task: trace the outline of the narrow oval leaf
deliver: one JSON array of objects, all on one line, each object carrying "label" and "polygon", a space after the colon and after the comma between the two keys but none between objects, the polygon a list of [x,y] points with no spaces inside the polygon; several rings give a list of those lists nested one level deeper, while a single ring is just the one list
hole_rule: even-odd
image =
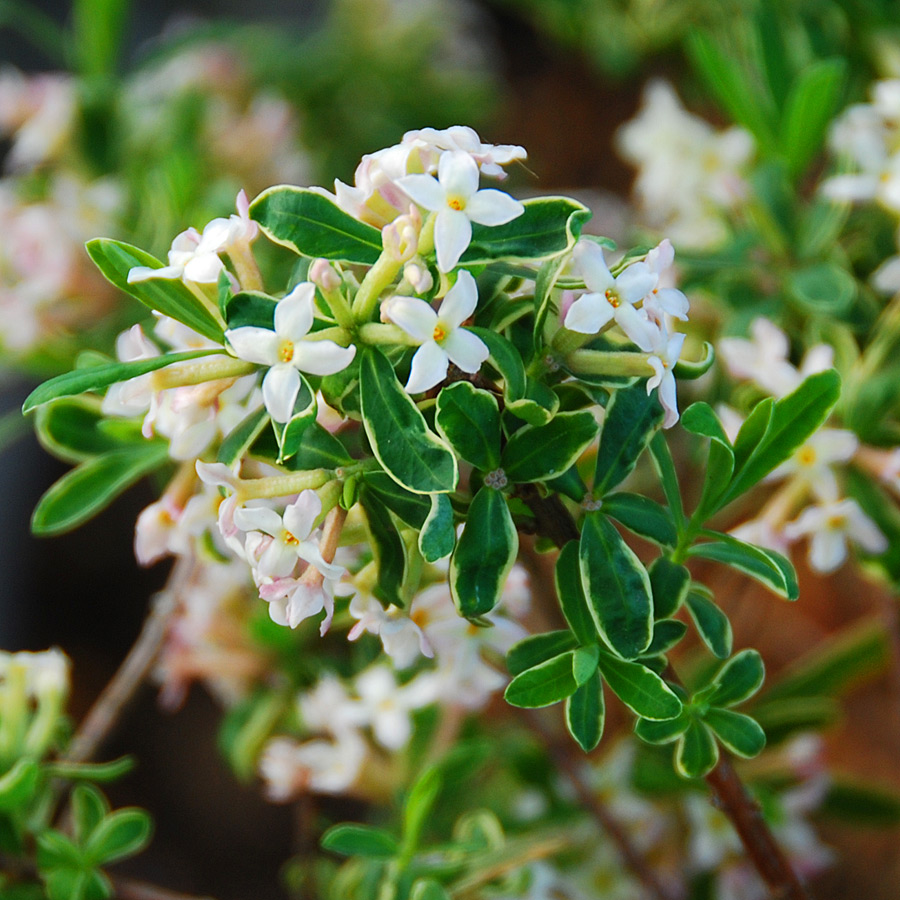
[{"label": "narrow oval leaf", "polygon": [[593,676],[597,669],[600,650],[597,644],[578,648],[575,652],[573,658],[573,675],[576,681],[579,686],[585,683],[589,678]]},{"label": "narrow oval leaf", "polygon": [[410,900],[450,900],[450,895],[441,883],[433,879],[418,879],[413,884],[410,894]]},{"label": "narrow oval leaf", "polygon": [[734,656],[719,669],[712,682],[713,689],[708,698],[708,702],[712,705],[723,707],[740,704],[755,694],[763,683],[765,675],[765,666],[759,653],[753,649],[745,649]]},{"label": "narrow oval leaf", "polygon": [[676,749],[675,760],[676,770],[685,778],[699,778],[709,773],[715,766],[718,761],[719,755],[718,747],[711,731],[702,721],[691,720],[686,730],[680,738]]},{"label": "narrow oval leaf", "polygon": [[468,618],[480,616],[490,612],[499,601],[501,592],[518,553],[518,535],[503,494],[489,487],[483,487],[477,493],[470,506],[465,526],[451,557],[449,578],[452,597],[461,615]]},{"label": "narrow oval leaf", "polygon": [[518,642],[508,651],[506,661],[508,670],[511,675],[515,676],[537,665],[561,654],[578,647],[578,639],[569,631],[565,629],[531,635]]},{"label": "narrow oval leaf", "polygon": [[546,259],[564,252],[571,248],[580,235],[583,224],[591,218],[591,210],[576,201],[563,197],[543,197],[524,201],[524,213],[511,221],[499,226],[472,225],[472,241],[461,257],[460,264],[470,266],[500,259],[533,261]]},{"label": "narrow oval leaf", "polygon": [[741,541],[733,536],[716,532],[704,532],[705,536],[715,537],[713,541],[694,545],[688,550],[688,555],[708,559],[726,564],[752,577],[780,596],[793,601],[799,597],[799,588],[795,572],[790,562],[778,553]]},{"label": "narrow oval leaf", "polygon": [[572,540],[560,550],[555,569],[555,585],[562,612],[579,643],[587,645],[595,642],[598,635],[597,629],[585,596],[580,574],[578,542]]},{"label": "narrow oval leaf", "polygon": [[[22,412],[26,413],[52,400],[95,390],[151,372],[172,364],[210,355],[225,355],[215,349],[164,354],[154,358],[80,368],[55,377],[45,382],[32,391],[23,403]],[[248,364],[248,371],[252,371],[252,366]]]},{"label": "narrow oval leaf", "polygon": [[100,425],[104,420],[99,399],[92,397],[74,397],[59,400],[39,407],[35,419],[35,431],[42,446],[57,457],[71,463],[77,463],[115,449],[121,449],[126,434],[133,442],[142,443],[146,440],[141,433],[139,423],[120,420],[123,430],[112,433]]},{"label": "narrow oval leaf", "polygon": [[477,335],[488,347],[490,354],[489,362],[491,366],[495,368],[504,381],[504,398],[509,402],[520,400],[525,397],[526,383],[526,377],[521,355],[512,343],[500,334],[487,328],[468,326],[468,330]]},{"label": "narrow oval leaf", "polygon": [[430,430],[415,404],[399,383],[389,360],[376,348],[365,348],[360,354],[360,392],[364,426],[374,454],[385,471],[398,483],[412,492],[424,494],[449,492],[455,489],[458,478],[457,460],[450,448]]},{"label": "narrow oval leaf", "polygon": [[573,674],[573,661],[574,651],[568,651],[523,672],[515,677],[507,687],[504,696],[510,705],[526,708],[536,708],[551,705],[572,695],[578,687]]},{"label": "narrow oval leaf", "polygon": [[568,255],[564,254],[543,263],[536,277],[534,297],[535,315],[533,330],[533,345],[536,354],[541,352],[545,342],[544,328],[548,317],[552,311],[553,317],[552,322],[558,322],[559,310],[553,302],[553,291],[558,277],[569,259]]},{"label": "narrow oval leaf", "polygon": [[36,792],[40,775],[40,767],[35,760],[25,757],[20,757],[0,779],[0,810],[7,812],[14,811],[30,802]]},{"label": "narrow oval leaf", "polygon": [[756,756],[765,748],[766,736],[760,725],[752,717],[726,709],[713,708],[708,710],[703,719],[711,727],[719,741],[730,751],[744,758],[751,758]]},{"label": "narrow oval leaf", "polygon": [[585,682],[566,700],[565,709],[566,727],[574,739],[585,752],[589,752],[597,746],[602,736],[605,722],[605,709],[601,678],[597,672]]},{"label": "narrow oval leaf", "polygon": [[274,316],[277,299],[261,292],[253,291],[242,291],[235,294],[226,296],[220,306],[229,329],[234,329],[245,326],[263,328],[274,332]]},{"label": "narrow oval leaf", "polygon": [[689,570],[684,566],[673,562],[666,557],[662,556],[652,562],[648,569],[648,575],[650,579],[655,619],[667,619],[674,615],[685,601],[690,584],[691,579]]},{"label": "narrow oval leaf", "polygon": [[559,407],[559,396],[545,384],[530,377],[526,377],[524,392],[521,399],[507,401],[506,410],[513,415],[530,425],[537,426],[543,425],[550,421],[557,412]]},{"label": "narrow oval leaf", "polygon": [[681,715],[667,720],[660,720],[638,719],[635,725],[634,731],[639,738],[647,743],[659,745],[673,742],[681,736],[690,725],[691,720],[688,714],[684,710]]},{"label": "narrow oval leaf", "polygon": [[450,555],[455,547],[456,536],[452,506],[448,494],[433,494],[430,499],[431,503],[431,509],[422,525],[418,540],[419,549],[426,562],[433,563]]},{"label": "narrow oval leaf", "polygon": [[407,553],[405,545],[388,510],[366,485],[361,491],[359,499],[365,513],[372,549],[377,565],[377,578],[373,590],[374,595],[385,605],[390,604],[400,607],[404,605],[402,591],[407,569]]},{"label": "narrow oval leaf", "polygon": [[698,591],[691,590],[687,593],[686,602],[688,610],[702,640],[714,655],[720,659],[726,659],[731,653],[733,638],[732,629],[729,619],[710,598]]},{"label": "narrow oval leaf", "polygon": [[602,501],[603,512],[614,519],[634,533],[661,546],[674,546],[677,541],[677,533],[674,521],[666,508],[644,495],[622,492],[605,495]]},{"label": "narrow oval leaf", "polygon": [[327,830],[321,840],[321,845],[325,850],[345,856],[359,856],[378,859],[390,858],[398,854],[399,846],[395,838],[387,831],[370,825],[344,824],[337,824]]},{"label": "narrow oval leaf", "polygon": [[484,472],[495,470],[500,465],[500,419],[499,408],[495,397],[487,391],[476,388],[470,382],[460,381],[444,387],[437,398],[435,423],[440,434],[453,448],[459,456]]},{"label": "narrow oval leaf", "polygon": [[660,676],[640,663],[622,660],[609,653],[600,652],[598,664],[601,674],[612,691],[631,709],[643,718],[653,720],[665,720],[677,717],[682,711],[682,703],[678,697]]},{"label": "narrow oval leaf", "polygon": [[422,529],[432,509],[432,497],[410,492],[404,488],[384,472],[378,471],[371,471],[363,473],[363,481],[377,496],[382,503],[386,506],[405,523],[416,529]]},{"label": "narrow oval leaf", "polygon": [[590,410],[556,414],[546,425],[523,427],[512,435],[503,450],[500,466],[512,482],[529,483],[556,477],[567,471],[596,437],[599,427]]},{"label": "narrow oval leaf", "polygon": [[634,659],[649,647],[652,635],[652,602],[649,578],[641,562],[621,537],[613,525],[600,513],[590,513],[585,519],[579,547],[579,560],[582,583],[596,627],[609,645],[625,659]]},{"label": "narrow oval leaf", "polygon": [[317,401],[315,393],[304,376],[300,374],[300,387],[294,405],[290,420],[284,424],[271,420],[279,449],[278,462],[282,463],[295,455],[299,451],[304,433],[314,422],[317,412]]},{"label": "narrow oval leaf", "polygon": [[104,818],[110,811],[109,805],[103,795],[95,788],[89,785],[79,784],[73,790],[71,796],[71,806],[75,840],[82,846]]},{"label": "narrow oval leaf", "polygon": [[217,462],[223,463],[229,467],[233,466],[246,455],[269,421],[267,412],[263,407],[246,416],[223,440],[217,453]]},{"label": "narrow oval leaf", "polygon": [[687,626],[683,621],[672,619],[663,619],[655,622],[653,639],[645,654],[648,658],[666,653],[679,643],[687,631]]},{"label": "narrow oval leaf", "polygon": [[168,460],[168,447],[163,441],[154,441],[142,446],[136,445],[97,457],[81,464],[58,480],[41,498],[32,515],[32,531],[41,536],[57,535],[76,527],[102,510],[118,495],[142,477]]},{"label": "narrow oval leaf", "polygon": [[223,326],[180,279],[153,278],[129,284],[127,280],[129,271],[134,267],[163,268],[163,263],[141,249],[116,240],[98,238],[87,242],[86,247],[88,254],[107,279],[118,288],[136,299],[150,309],[177,320],[201,335],[219,344],[223,343]]},{"label": "narrow oval leaf", "polygon": [[598,497],[615,487],[631,472],[650,440],[662,424],[664,412],[655,394],[648,396],[645,382],[641,381],[632,386],[616,390],[607,407],[600,438],[595,471],[594,494]]},{"label": "narrow oval leaf", "polygon": [[124,808],[107,815],[94,830],[84,848],[86,857],[95,865],[104,865],[138,853],[148,844],[152,833],[152,822],[148,813],[143,810],[135,808]]},{"label": "narrow oval leaf", "polygon": [[382,242],[379,230],[350,216],[327,197],[317,191],[291,186],[281,185],[264,190],[250,205],[250,215],[271,240],[289,248],[301,255],[366,265],[373,265],[382,253]]}]

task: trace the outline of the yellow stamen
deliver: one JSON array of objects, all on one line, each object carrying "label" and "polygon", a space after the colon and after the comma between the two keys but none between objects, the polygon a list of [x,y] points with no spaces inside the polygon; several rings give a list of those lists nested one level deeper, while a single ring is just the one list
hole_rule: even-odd
[{"label": "yellow stamen", "polygon": [[287,363],[292,361],[294,354],[294,345],[291,341],[285,340],[282,343],[279,349],[279,357],[282,362]]},{"label": "yellow stamen", "polygon": [[605,296],[610,305],[615,309],[619,307],[621,303],[620,299],[616,292],[611,289],[609,289],[605,292]]},{"label": "yellow stamen", "polygon": [[809,466],[816,462],[816,454],[813,448],[805,446],[798,453],[798,460],[801,465]]},{"label": "yellow stamen", "polygon": [[447,334],[446,329],[441,325],[439,324],[435,326],[433,333],[433,340],[438,343],[442,342],[446,338]]},{"label": "yellow stamen", "polygon": [[456,211],[462,211],[465,207],[465,203],[463,198],[457,196],[453,196],[447,199],[447,203],[450,208]]},{"label": "yellow stamen", "polygon": [[293,534],[286,530],[283,533],[283,544],[291,546],[295,546],[299,545],[300,541]]}]

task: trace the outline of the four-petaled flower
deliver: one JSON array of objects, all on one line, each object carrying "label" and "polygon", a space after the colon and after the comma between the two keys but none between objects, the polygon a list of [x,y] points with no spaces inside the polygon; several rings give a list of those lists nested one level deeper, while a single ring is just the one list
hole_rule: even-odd
[{"label": "four-petaled flower", "polygon": [[414,201],[425,209],[436,212],[434,239],[438,267],[441,272],[451,272],[472,240],[472,222],[487,226],[496,226],[508,223],[524,213],[524,206],[509,195],[496,189],[478,190],[479,172],[478,165],[469,153],[455,150],[442,153],[439,161],[437,179],[430,175],[418,174],[401,177],[396,182]]},{"label": "four-petaled flower", "polygon": [[244,326],[226,331],[225,335],[235,354],[238,358],[270,367],[263,380],[263,396],[266,408],[276,422],[285,423],[290,421],[301,383],[299,371],[317,375],[331,375],[346,368],[354,358],[357,349],[353,344],[345,348],[328,339],[316,340],[307,336],[313,324],[315,285],[305,282],[298,285],[276,305],[274,316],[274,330],[253,326]]},{"label": "four-petaled flower", "polygon": [[477,287],[473,277],[467,270],[461,270],[456,283],[446,294],[437,312],[422,299],[404,296],[394,296],[383,304],[382,313],[421,344],[414,356],[406,389],[411,394],[424,392],[446,378],[449,362],[453,362],[461,370],[470,374],[476,373],[489,356],[489,350],[481,339],[460,326],[474,311],[478,300]]}]

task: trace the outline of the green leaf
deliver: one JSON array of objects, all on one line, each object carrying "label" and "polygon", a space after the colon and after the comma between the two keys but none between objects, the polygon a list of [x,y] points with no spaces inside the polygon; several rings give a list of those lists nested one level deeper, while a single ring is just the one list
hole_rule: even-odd
[{"label": "green leaf", "polygon": [[421,530],[432,510],[432,499],[434,495],[430,497],[408,491],[385,473],[380,471],[368,471],[363,474],[363,482],[377,495],[378,499],[405,523],[413,528]]},{"label": "green leaf", "polygon": [[453,448],[459,456],[484,472],[489,472],[498,468],[500,457],[500,417],[498,404],[494,396],[487,391],[476,388],[470,382],[460,381],[444,387],[437,398],[435,422],[439,433]]},{"label": "green leaf", "polygon": [[138,808],[124,808],[107,815],[94,830],[85,846],[85,853],[94,865],[104,865],[137,854],[149,843],[152,831],[152,822],[148,813]]},{"label": "green leaf", "polygon": [[633,386],[616,390],[607,407],[600,439],[596,463],[594,493],[598,497],[615,487],[634,469],[638,459],[661,424],[664,414],[656,395],[647,396],[645,382],[641,381]]},{"label": "green leaf", "polygon": [[144,443],[139,423],[121,421],[128,431],[113,433],[101,426],[104,421],[99,400],[93,397],[77,397],[63,399],[38,407],[34,425],[37,436],[42,446],[57,457],[71,463],[77,463],[109,451],[122,448],[124,434],[128,434],[134,442]]},{"label": "green leaf", "polygon": [[602,736],[605,720],[605,709],[601,677],[595,672],[593,676],[579,686],[575,692],[567,698],[565,705],[565,720],[568,731],[583,750],[588,753],[597,746]]},{"label": "green leaf", "polygon": [[577,201],[564,197],[543,197],[524,201],[524,213],[511,221],[501,226],[486,226],[473,223],[471,243],[461,257],[460,265],[469,266],[488,263],[494,260],[522,260],[530,262],[547,259],[569,250],[577,240],[584,224],[591,216],[591,211]]},{"label": "green leaf", "polygon": [[787,559],[774,551],[761,548],[723,533],[703,531],[704,536],[715,537],[713,541],[694,545],[688,551],[688,556],[705,558],[728,565],[748,575],[761,583],[780,596],[792,601],[799,597],[799,588],[793,567]]},{"label": "green leaf", "polygon": [[764,698],[753,705],[753,716],[763,728],[770,746],[778,745],[794,735],[811,732],[823,732],[837,723],[841,717],[842,711],[838,702],[832,698],[822,697],[803,697],[770,701]]},{"label": "green leaf", "polygon": [[37,790],[40,774],[40,767],[36,761],[27,757],[20,757],[0,779],[0,811],[7,812],[12,812],[24,807],[32,800]]},{"label": "green leaf", "polygon": [[709,342],[704,342],[703,347],[703,355],[699,360],[693,361],[685,359],[678,359],[672,372],[677,380],[694,380],[698,379],[711,369],[715,361],[715,353],[714,346]]},{"label": "green leaf", "polygon": [[299,451],[303,435],[307,428],[314,422],[317,412],[317,403],[316,394],[304,376],[300,374],[300,385],[291,416],[290,420],[284,424],[272,420],[272,424],[279,450],[278,461],[280,463],[292,457]]},{"label": "green leaf", "polygon": [[598,426],[591,412],[586,410],[558,414],[545,425],[525,426],[511,436],[503,450],[500,465],[511,482],[530,483],[556,477],[567,471],[576,461],[597,435]]},{"label": "green leaf", "polygon": [[404,605],[402,591],[407,569],[407,556],[406,547],[387,508],[374,496],[368,487],[363,487],[360,493],[360,502],[365,513],[372,550],[377,564],[377,579],[373,589],[374,594],[384,605],[391,604],[400,607]]},{"label": "green leaf", "polygon": [[731,653],[733,638],[732,628],[729,619],[709,597],[695,589],[687,592],[686,600],[687,608],[703,641],[713,654],[720,659],[726,659]]},{"label": "green leaf", "polygon": [[605,495],[602,501],[602,511],[639,536],[663,546],[674,546],[677,541],[677,534],[674,522],[668,509],[642,495],[622,492]]},{"label": "green leaf", "polygon": [[791,272],[786,281],[786,286],[791,297],[795,300],[807,311],[820,316],[841,316],[849,311],[857,295],[857,282],[853,275],[840,265],[833,262],[819,262]]},{"label": "green leaf", "polygon": [[274,314],[278,301],[267,294],[257,291],[242,291],[227,297],[220,305],[229,330],[248,326],[274,331]]},{"label": "green leaf", "polygon": [[430,766],[421,773],[410,790],[404,806],[403,817],[403,855],[409,859],[417,850],[425,824],[430,816],[443,785],[441,770],[435,766]]},{"label": "green leaf", "polygon": [[833,775],[830,779],[826,795],[817,812],[840,821],[862,826],[881,828],[896,828],[900,823],[900,798],[894,788]]},{"label": "green leaf", "polygon": [[26,413],[52,400],[106,387],[114,383],[121,382],[165,367],[172,364],[211,355],[223,355],[218,351],[208,350],[179,353],[168,353],[149,359],[143,359],[130,362],[93,366],[77,369],[50,379],[39,386],[24,401],[22,411]]},{"label": "green leaf", "polygon": [[545,343],[544,329],[548,314],[552,311],[557,316],[559,311],[553,303],[553,290],[559,276],[569,259],[567,255],[561,255],[543,263],[536,276],[534,297],[535,315],[533,330],[533,343],[535,354],[540,353]]},{"label": "green leaf", "polygon": [[753,441],[757,433],[749,434],[742,440],[756,412],[749,417],[742,427],[735,444],[735,473],[729,488],[717,503],[717,508],[721,508],[751,488],[780,464],[790,458],[823,423],[839,398],[840,390],[840,378],[836,370],[828,370],[810,376],[792,393],[776,402],[772,410],[771,419],[758,441]]},{"label": "green leaf", "polygon": [[696,435],[710,438],[710,444],[703,487],[701,497],[694,515],[696,521],[705,521],[710,511],[716,508],[716,503],[727,488],[733,475],[735,463],[733,448],[717,416],[710,406],[704,402],[698,402],[691,405],[682,415],[682,426]]},{"label": "green leaf", "polygon": [[570,631],[564,629],[530,635],[517,643],[508,651],[506,662],[509,673],[515,676],[535,666],[570,650],[576,649],[579,645],[578,639]]},{"label": "green leaf", "polygon": [[490,612],[498,602],[507,577],[515,561],[518,550],[518,535],[503,494],[489,487],[483,487],[476,494],[470,506],[465,526],[451,557],[449,578],[452,597],[461,615],[470,618],[480,616]]},{"label": "green leaf", "polygon": [[666,744],[675,741],[686,731],[690,724],[691,718],[684,709],[681,715],[667,720],[660,720],[638,719],[634,729],[635,733],[641,740],[651,744]]},{"label": "green leaf", "polygon": [[665,436],[658,430],[652,438],[649,445],[652,458],[664,492],[669,509],[675,521],[679,534],[683,531],[685,520],[678,479],[670,451]]},{"label": "green leaf", "polygon": [[506,405],[506,410],[530,425],[537,426],[544,425],[550,421],[557,412],[559,405],[559,396],[546,385],[527,376],[525,383],[524,395],[521,399],[509,400]]},{"label": "green leaf", "polygon": [[256,197],[250,206],[250,215],[271,240],[305,256],[366,265],[373,265],[382,253],[382,242],[379,230],[350,216],[328,198],[313,190],[283,185],[269,188]]},{"label": "green leaf", "polygon": [[[568,624],[580,644],[588,645],[595,642],[598,634],[593,617],[587,603],[580,575],[578,542],[573,540],[567,543],[559,553],[555,568],[555,586],[561,609]],[[559,632],[565,634],[569,632]]]},{"label": "green leaf", "polygon": [[330,827],[321,838],[321,845],[325,850],[345,856],[358,856],[377,859],[386,859],[396,856],[399,852],[399,846],[393,835],[382,829],[366,825],[343,823]]},{"label": "green leaf", "polygon": [[668,619],[663,619],[655,622],[653,639],[645,654],[648,658],[666,653],[683,638],[687,630],[687,625],[680,620]]},{"label": "green leaf", "polygon": [[471,326],[466,328],[480,338],[488,347],[490,354],[489,362],[497,371],[504,380],[504,397],[508,403],[519,400],[525,397],[526,385],[526,377],[521,355],[512,343],[500,334],[490,329]]},{"label": "green leaf", "polygon": [[160,466],[168,459],[168,447],[163,441],[153,441],[144,446],[133,445],[125,449],[111,452],[83,463],[66,474],[47,490],[38,503],[32,515],[32,531],[38,536],[52,536],[73,529],[104,509],[118,495],[142,477]]},{"label": "green leaf", "polygon": [[[353,460],[339,439],[313,420],[303,432],[298,442],[296,452],[287,463],[287,468],[296,471],[302,471],[319,468],[336,469],[351,464]],[[383,477],[400,490],[402,490],[387,475]]]},{"label": "green leaf", "polygon": [[233,466],[246,455],[265,427],[268,421],[268,412],[262,408],[248,414],[224,439],[217,452],[217,461],[231,467]]},{"label": "green leaf", "polygon": [[685,601],[690,583],[690,573],[686,567],[661,556],[654,560],[648,569],[648,575],[650,580],[654,611],[654,617],[658,619],[667,619],[674,615]]},{"label": "green leaf", "polygon": [[640,663],[622,660],[609,653],[600,652],[598,665],[603,678],[611,689],[630,709],[643,718],[651,720],[667,720],[678,716],[682,710],[682,704],[678,697],[660,676]]},{"label": "green leaf", "polygon": [[80,848],[76,846],[70,838],[55,829],[48,829],[37,834],[36,838],[38,847],[37,854],[37,864],[42,871],[57,868],[69,867],[80,870],[84,865],[84,856]]},{"label": "green leaf", "polygon": [[754,719],[746,715],[726,709],[713,708],[708,710],[704,716],[704,720],[714,731],[718,739],[729,751],[743,758],[754,758],[765,748],[766,738],[764,731]]},{"label": "green leaf", "polygon": [[422,525],[418,540],[418,546],[423,558],[426,562],[433,563],[450,555],[453,551],[456,540],[456,536],[452,506],[447,494],[433,494],[430,499],[431,503],[431,510]]},{"label": "green leaf", "polygon": [[82,780],[103,783],[117,780],[132,770],[135,764],[134,758],[130,756],[124,756],[106,763],[78,763],[63,761],[54,761],[45,764],[46,773],[51,777],[58,777],[70,781]]},{"label": "green leaf", "polygon": [[621,537],[613,525],[601,513],[589,513],[585,519],[579,547],[579,561],[583,588],[597,629],[609,645],[625,659],[635,659],[649,646],[652,635],[652,604],[649,578],[641,562]]},{"label": "green leaf", "polygon": [[129,284],[127,280],[129,271],[134,267],[163,268],[163,263],[141,249],[116,240],[98,238],[87,242],[86,247],[88,254],[107,279],[118,288],[136,299],[150,309],[175,319],[201,335],[219,344],[224,341],[222,324],[216,317],[190,290],[180,279],[153,278]]},{"label": "green leaf", "polygon": [[579,687],[573,674],[573,660],[575,651],[569,651],[537,665],[517,675],[507,687],[504,696],[509,704],[516,707],[535,708],[551,705],[572,695]]},{"label": "green leaf", "polygon": [[681,420],[682,427],[696,435],[710,438],[730,447],[731,443],[720,420],[710,405],[702,400],[692,404],[682,413]]},{"label": "green leaf", "polygon": [[449,492],[455,489],[458,478],[457,460],[450,448],[429,429],[421,413],[397,379],[390,362],[378,348],[364,348],[360,354],[360,393],[365,430],[375,456],[386,472],[402,486],[415,493],[427,494]]},{"label": "green leaf", "polygon": [[725,707],[737,705],[747,700],[757,692],[763,683],[765,675],[765,667],[760,655],[755,649],[745,649],[730,659],[719,669],[710,685],[712,689],[707,698],[711,705]]},{"label": "green leaf", "polygon": [[413,883],[410,895],[410,900],[451,900],[450,895],[441,883],[433,879],[418,879]]},{"label": "green leaf", "polygon": [[598,644],[591,644],[591,645],[579,648],[574,652],[573,661],[573,675],[577,684],[580,686],[593,676],[597,669],[600,650]]},{"label": "green leaf", "polygon": [[676,770],[684,777],[691,778],[699,778],[709,773],[715,766],[718,761],[719,755],[718,747],[711,731],[702,721],[692,720],[680,739],[676,750],[675,761]]},{"label": "green leaf", "polygon": [[800,175],[821,150],[826,131],[836,112],[846,74],[846,62],[841,59],[815,60],[801,72],[791,87],[783,114],[781,142],[790,172],[795,176]]},{"label": "green leaf", "polygon": [[110,811],[110,807],[104,796],[95,788],[89,785],[79,784],[73,790],[71,796],[71,806],[75,840],[83,846],[90,836]]}]

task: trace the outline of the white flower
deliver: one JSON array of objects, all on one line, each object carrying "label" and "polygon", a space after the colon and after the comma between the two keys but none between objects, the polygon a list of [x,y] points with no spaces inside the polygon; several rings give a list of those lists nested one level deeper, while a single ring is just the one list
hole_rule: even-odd
[{"label": "white flower", "polygon": [[578,298],[569,308],[564,320],[565,328],[584,334],[595,334],[611,321],[615,321],[635,344],[643,350],[649,350],[656,327],[635,305],[643,300],[657,284],[658,276],[642,261],[625,268],[618,277],[613,277],[605,261],[602,248],[592,241],[582,240],[576,244],[573,254],[576,269],[581,275],[589,292]]},{"label": "white flower", "polygon": [[663,285],[663,279],[673,280],[672,274],[674,263],[674,248],[667,237],[659,245],[648,252],[645,258],[645,262],[649,269],[658,276],[658,283],[645,298],[642,307],[651,319],[661,326],[664,322],[664,315],[668,315],[683,321],[687,321],[690,304],[685,294],[673,286]]},{"label": "white flower", "polygon": [[809,487],[819,500],[833,501],[838,499],[839,493],[837,481],[831,465],[849,461],[857,451],[859,444],[857,436],[852,432],[840,429],[822,428],[810,437],[808,441],[796,451],[792,457],[772,471],[768,477],[772,480],[792,476],[801,478]]},{"label": "white flower", "polygon": [[461,151],[447,151],[440,157],[437,179],[429,175],[410,175],[400,178],[396,183],[417,203],[424,208],[437,213],[434,236],[438,267],[443,272],[450,272],[455,266],[472,239],[471,222],[493,227],[504,224],[524,213],[524,206],[506,193],[494,189],[478,190],[479,173],[477,164],[468,153]]},{"label": "white flower", "polygon": [[420,393],[433,387],[444,379],[450,362],[466,373],[475,374],[489,355],[489,350],[481,339],[460,326],[474,312],[478,300],[477,287],[474,279],[468,271],[460,270],[456,284],[446,294],[437,312],[426,302],[417,298],[396,295],[383,304],[382,315],[396,324],[421,344],[414,355],[406,390],[411,394]]},{"label": "white flower", "polygon": [[404,133],[402,144],[422,142],[429,146],[442,151],[451,150],[462,151],[470,155],[477,164],[483,174],[503,179],[507,176],[502,167],[512,162],[524,160],[528,155],[523,147],[515,145],[496,145],[484,143],[473,129],[467,126],[453,126],[442,130],[427,128]]},{"label": "white flower", "polygon": [[357,349],[354,345],[344,348],[332,341],[307,338],[313,323],[315,286],[309,282],[302,282],[277,304],[274,315],[274,330],[252,326],[247,326],[226,330],[225,335],[238,358],[270,367],[263,380],[263,395],[266,408],[275,421],[284,423],[290,420],[301,383],[299,371],[319,375],[331,375],[346,368],[354,358]]},{"label": "white flower", "polygon": [[861,509],[854,499],[844,499],[807,507],[797,519],[785,526],[785,533],[788,538],[794,539],[806,536],[810,538],[809,561],[812,568],[821,573],[828,574],[839,568],[845,561],[848,553],[847,540],[851,540],[868,553],[876,554],[884,552],[889,543],[877,526]]},{"label": "white flower", "polygon": [[660,330],[651,349],[654,355],[650,356],[647,361],[655,373],[647,382],[647,394],[658,387],[658,398],[665,411],[663,428],[670,428],[680,419],[677,406],[676,385],[674,374],[674,368],[680,356],[684,341],[686,335],[679,333],[668,335]]},{"label": "white flower", "polygon": [[358,591],[349,603],[349,612],[357,621],[348,634],[348,640],[354,641],[366,632],[380,636],[385,651],[399,670],[411,666],[421,655],[432,659],[434,652],[422,628],[402,610],[392,605],[386,609],[374,596]]}]

